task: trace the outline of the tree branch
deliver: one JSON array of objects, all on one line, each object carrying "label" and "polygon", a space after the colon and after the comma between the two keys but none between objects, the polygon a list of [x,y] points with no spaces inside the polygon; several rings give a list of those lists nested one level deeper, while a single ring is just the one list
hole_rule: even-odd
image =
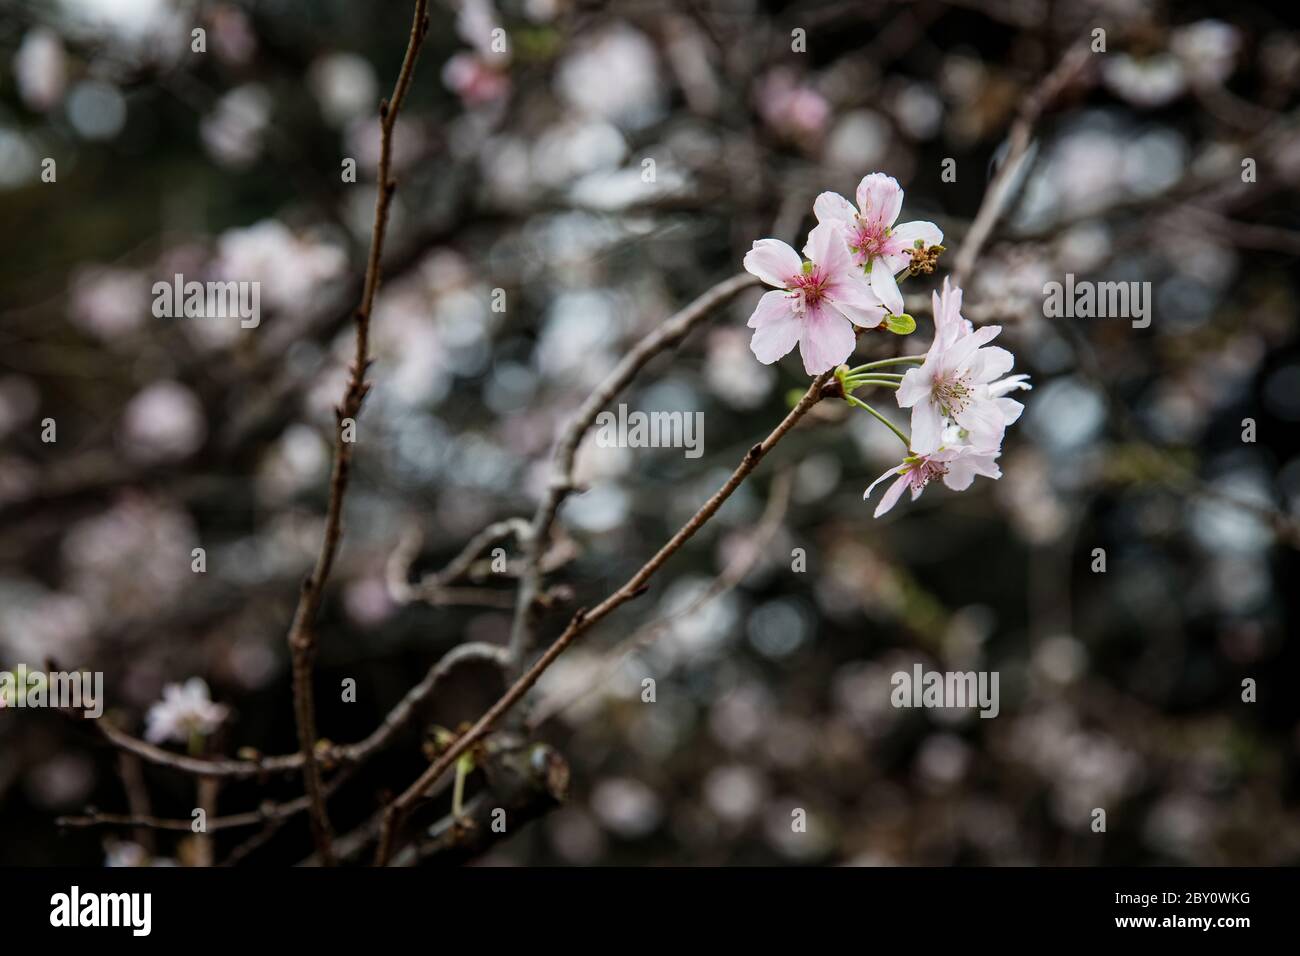
[{"label": "tree branch", "polygon": [[530,533],[524,541],[524,563],[510,638],[511,668],[516,675],[520,672],[532,641],[536,604],[541,588],[541,558],[559,507],[575,486],[574,465],[579,445],[600,412],[636,375],[653,357],[681,342],[690,331],[742,291],[756,284],[759,280],[747,273],[741,273],[719,283],[686,306],[641,340],[615,367],[589,396],[572,418],[554,446],[552,477],[532,521]]},{"label": "tree branch", "polygon": [[792,482],[790,468],[782,468],[773,480],[767,506],[755,529],[735,559],[697,596],[683,608],[647,623],[622,640],[606,654],[600,668],[600,675],[584,690],[563,700],[546,700],[529,718],[527,725],[531,733],[552,717],[572,707],[609,681],[620,664],[631,654],[650,643],[672,623],[689,617],[739,584],[755,565],[759,556],[777,533],[788,506]]},{"label": "tree branch", "polygon": [[796,406],[762,442],[751,447],[730,477],[654,556],[641,567],[625,584],[590,611],[579,610],[561,635],[546,651],[466,733],[461,736],[409,787],[384,811],[375,862],[386,866],[392,849],[395,830],[415,803],[462,754],[484,736],[494,723],[515,705],[574,640],[620,606],[645,592],[650,577],[710,519],[767,454],[823,396],[823,387],[834,374],[829,371],[816,378]]},{"label": "tree branch", "polygon": [[1088,44],[1079,44],[1066,53],[1057,65],[1041,82],[1035,91],[1023,101],[1018,116],[1009,133],[1007,154],[986,189],[976,216],[962,242],[955,259],[952,277],[953,285],[962,286],[975,261],[1004,210],[1010,195],[1012,183],[1031,142],[1034,127],[1042,113],[1072,81],[1088,62],[1091,55]]},{"label": "tree branch", "polygon": [[416,59],[428,29],[427,0],[416,0],[407,48],[391,98],[380,103],[381,137],[374,221],[361,303],[355,314],[355,354],[343,399],[336,411],[337,431],[324,534],[314,569],[303,585],[288,637],[292,658],[293,697],[305,788],[309,799],[312,836],[325,865],[332,865],[331,832],[315,748],[317,740],[314,701],[311,684],[317,641],[315,622],[342,533],[342,506],[348,483],[353,445],[344,428],[346,419],[355,420],[370,386],[365,377],[370,363],[368,347],[370,318],[381,277],[381,260],[389,212],[396,186],[390,177],[393,132],[397,115],[411,83]]},{"label": "tree branch", "polygon": [[451,603],[447,600],[450,586],[468,577],[475,563],[486,548],[513,535],[525,542],[530,532],[530,525],[523,518],[511,518],[491,524],[474,536],[448,565],[440,571],[425,576],[414,585],[409,582],[410,567],[419,550],[420,534],[414,531],[404,537],[389,558],[386,576],[390,595],[401,604],[421,600],[434,604]]}]

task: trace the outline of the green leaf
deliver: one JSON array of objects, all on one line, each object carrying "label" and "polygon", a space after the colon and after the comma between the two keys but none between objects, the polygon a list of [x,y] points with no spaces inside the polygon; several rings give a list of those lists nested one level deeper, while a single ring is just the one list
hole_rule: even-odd
[{"label": "green leaf", "polygon": [[899,335],[906,335],[912,333],[916,328],[916,323],[913,317],[905,313],[900,315],[888,315],[884,323],[886,328],[892,333]]}]

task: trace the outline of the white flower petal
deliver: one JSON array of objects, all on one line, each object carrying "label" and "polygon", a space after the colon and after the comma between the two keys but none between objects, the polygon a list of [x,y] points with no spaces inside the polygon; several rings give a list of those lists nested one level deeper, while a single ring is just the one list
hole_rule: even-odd
[{"label": "white flower petal", "polygon": [[764,294],[748,323],[755,331],[751,339],[750,347],[757,359],[764,364],[771,364],[790,352],[798,342],[803,324],[791,308],[791,302],[783,293],[774,291]]},{"label": "white flower petal", "polygon": [[846,224],[852,224],[857,213],[856,208],[846,199],[837,193],[827,191],[820,194],[814,202],[813,211],[819,223],[835,222]]},{"label": "white flower petal", "polygon": [[767,284],[779,288],[788,288],[792,277],[797,276],[801,272],[802,261],[796,251],[786,243],[776,239],[762,239],[754,242],[751,251],[747,253],[743,261],[744,268]]},{"label": "white flower petal", "polygon": [[912,408],[911,427],[911,448],[917,454],[927,455],[937,451],[942,440],[943,416],[933,401],[926,400],[918,403]]},{"label": "white flower petal", "polygon": [[893,314],[902,314],[904,310],[904,301],[895,279],[886,264],[877,261],[871,270],[870,277],[872,290],[885,306]]}]

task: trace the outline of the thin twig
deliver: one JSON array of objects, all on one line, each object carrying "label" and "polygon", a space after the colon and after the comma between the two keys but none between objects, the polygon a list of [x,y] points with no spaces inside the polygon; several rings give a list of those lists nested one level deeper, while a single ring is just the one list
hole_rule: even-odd
[{"label": "thin twig", "polygon": [[[457,665],[472,660],[488,661],[504,667],[507,651],[502,646],[470,641],[452,648],[431,666],[424,679],[409,691],[389,712],[378,727],[363,740],[350,744],[336,745],[319,753],[320,759],[328,765],[354,767],[363,763],[388,744],[411,719],[416,708],[431,696],[438,683]],[[244,759],[197,758],[171,752],[141,740],[115,727],[106,720],[93,721],[95,728],[110,744],[149,763],[200,777],[243,779],[260,778],[277,773],[297,772],[302,768],[302,753]]]},{"label": "thin twig", "polygon": [[1052,71],[1024,101],[1008,136],[1008,147],[1006,156],[986,189],[977,214],[963,240],[955,259],[952,280],[955,285],[961,286],[1005,208],[1017,172],[1031,143],[1034,126],[1043,112],[1084,67],[1092,54],[1086,44],[1080,44],[1069,50]]},{"label": "thin twig", "polygon": [[314,570],[303,584],[288,638],[292,656],[293,694],[304,781],[309,800],[312,836],[325,865],[332,865],[331,830],[325,804],[320,769],[315,750],[317,740],[314,701],[311,684],[317,641],[315,623],[342,533],[342,510],[349,477],[353,442],[344,423],[355,422],[370,386],[365,377],[369,366],[369,326],[375,298],[381,279],[381,260],[389,212],[396,185],[390,177],[393,132],[397,116],[412,80],[415,63],[428,29],[427,0],[416,0],[409,41],[391,98],[380,103],[381,136],[374,221],[361,302],[355,314],[355,353],[342,403],[336,409],[337,424],[334,457],[324,534]]},{"label": "thin twig", "polygon": [[767,506],[752,535],[745,543],[739,555],[698,595],[684,607],[642,626],[607,653],[600,669],[600,675],[583,690],[563,701],[544,701],[528,719],[529,732],[535,730],[552,717],[569,709],[588,697],[608,682],[619,665],[636,651],[646,646],[673,623],[688,618],[716,599],[737,587],[755,565],[760,555],[776,534],[788,508],[792,481],[790,468],[782,468],[773,480]]},{"label": "thin twig", "polygon": [[[119,773],[126,795],[128,807],[132,815],[147,817],[152,815],[151,799],[144,778],[141,759],[127,752],[120,752],[118,756],[117,764]],[[156,850],[156,846],[153,833],[142,827],[134,835],[134,840],[152,856]]]},{"label": "thin twig", "polygon": [[[85,815],[60,817],[55,820],[56,826],[71,828],[122,827],[169,831],[192,832],[194,821],[189,819],[168,819],[148,815],[103,813],[89,810]],[[272,820],[287,818],[308,808],[307,797],[301,797],[281,804],[266,803],[255,810],[223,817],[215,817],[206,821],[206,830],[213,831],[240,828],[260,825]]]},{"label": "thin twig", "polygon": [[433,604],[454,603],[447,598],[450,586],[469,577],[475,563],[485,549],[513,535],[524,542],[530,533],[530,526],[524,518],[511,518],[491,524],[475,535],[446,567],[435,573],[427,575],[414,585],[409,582],[410,567],[419,550],[421,537],[416,530],[405,536],[391,555],[387,567],[388,588],[393,599],[401,603],[423,600]]},{"label": "thin twig", "polygon": [[421,704],[430,697],[438,682],[459,664],[471,661],[489,662],[504,667],[509,655],[505,647],[481,642],[469,642],[453,647],[429,670],[423,680],[409,691],[389,713],[379,727],[362,741],[340,749],[339,756],[350,763],[361,763],[384,747],[410,720]]},{"label": "thin twig", "polygon": [[615,367],[589,396],[570,421],[554,445],[552,474],[546,493],[536,510],[524,548],[524,563],[510,639],[511,667],[515,674],[521,672],[531,643],[537,599],[541,590],[541,558],[559,507],[575,486],[574,465],[579,445],[600,412],[635,376],[656,355],[679,344],[693,328],[742,291],[756,284],[758,280],[748,273],[741,273],[717,284],[644,337]]},{"label": "thin twig", "polygon": [[463,753],[484,736],[491,727],[521,699],[540,677],[574,640],[619,607],[644,593],[650,577],[710,519],[767,454],[822,397],[822,389],[834,373],[829,371],[817,377],[796,406],[762,442],[751,447],[730,477],[654,556],[641,567],[626,583],[591,610],[579,610],[561,635],[537,660],[468,731],[455,740],[420,777],[386,808],[381,826],[376,859],[377,865],[386,865],[392,849],[395,831],[414,804]]},{"label": "thin twig", "polygon": [[200,777],[220,777],[247,779],[283,772],[299,771],[302,765],[302,753],[245,760],[218,758],[197,758],[171,752],[139,739],[115,727],[106,718],[91,722],[95,730],[112,745],[149,763]]}]

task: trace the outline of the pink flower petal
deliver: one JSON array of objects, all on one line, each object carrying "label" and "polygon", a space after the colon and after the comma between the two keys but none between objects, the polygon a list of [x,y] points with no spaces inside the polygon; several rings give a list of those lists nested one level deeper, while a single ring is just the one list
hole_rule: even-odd
[{"label": "pink flower petal", "polygon": [[827,300],[838,310],[857,325],[866,328],[875,328],[883,321],[887,311],[864,278],[856,269],[852,269],[840,278],[829,284],[826,291]]},{"label": "pink flower petal", "polygon": [[878,505],[873,514],[873,518],[879,518],[893,508],[909,484],[909,475],[905,472],[888,488]]},{"label": "pink flower petal", "polygon": [[845,302],[837,298],[828,298],[830,305],[857,326],[868,329],[878,327],[884,320],[887,314],[887,310],[877,302],[865,308]]},{"label": "pink flower petal", "polygon": [[1024,408],[1023,404],[1015,400],[1003,397],[999,397],[994,400],[1002,413],[1006,425],[1010,425],[1019,420]]},{"label": "pink flower petal", "polygon": [[790,352],[798,342],[803,324],[791,308],[791,301],[783,292],[771,291],[762,296],[747,325],[756,329],[751,339],[750,348],[762,364],[771,364]]},{"label": "pink flower petal", "polygon": [[811,375],[818,375],[831,369],[842,363],[851,355],[856,344],[856,336],[850,323],[840,314],[821,303],[808,309],[804,316],[803,328],[800,340],[800,348],[806,372]]},{"label": "pink flower petal", "polygon": [[832,283],[853,269],[852,258],[841,230],[831,222],[815,226],[810,232],[804,248],[805,256],[818,266],[828,277]]},{"label": "pink flower petal", "polygon": [[836,222],[851,226],[857,214],[856,208],[846,199],[837,193],[827,191],[819,195],[814,202],[813,211],[819,223]]},{"label": "pink flower petal", "polygon": [[991,382],[1004,376],[1014,366],[1014,357],[1009,351],[1000,347],[991,346],[978,349],[971,362],[971,369],[974,381],[984,383]]},{"label": "pink flower petal", "polygon": [[863,495],[864,500],[868,499],[873,490],[882,482],[894,476],[901,474],[906,474],[907,467],[905,463],[891,467],[879,476],[868,486]]},{"label": "pink flower petal", "polygon": [[767,284],[779,288],[789,288],[791,278],[799,274],[802,266],[802,261],[796,251],[786,243],[776,239],[769,239],[755,241],[750,252],[746,254],[743,262],[744,268]]},{"label": "pink flower petal", "polygon": [[882,225],[886,227],[892,226],[900,213],[903,200],[903,191],[895,179],[881,173],[873,173],[863,178],[856,191],[856,200],[863,219],[869,223]]},{"label": "pink flower petal", "polygon": [[968,335],[959,335],[945,350],[943,358],[943,369],[961,369],[974,359],[976,351],[999,334],[1001,330],[1001,326],[984,326]]},{"label": "pink flower petal", "polygon": [[943,479],[945,485],[956,492],[966,490],[973,482],[976,475],[982,475],[995,479],[1000,478],[1001,472],[992,455],[983,455],[973,451],[956,458],[949,463],[947,471]]},{"label": "pink flower petal", "polygon": [[904,310],[904,301],[896,281],[889,269],[884,263],[876,262],[871,269],[870,278],[872,290],[888,310],[893,314],[902,314]]}]

